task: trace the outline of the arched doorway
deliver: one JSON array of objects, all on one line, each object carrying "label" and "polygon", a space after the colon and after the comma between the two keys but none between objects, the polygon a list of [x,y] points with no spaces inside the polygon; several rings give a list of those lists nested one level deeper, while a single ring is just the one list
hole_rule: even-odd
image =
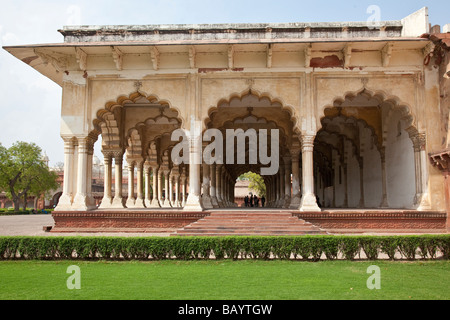
[{"label": "arched doorway", "polygon": [[[205,123],[203,135],[203,153],[207,155],[211,154],[214,161],[207,161],[202,164],[202,203],[205,208],[212,208],[229,207],[234,205],[234,188],[237,178],[242,174],[250,171],[261,175],[266,185],[266,206],[274,208],[298,208],[300,204],[300,192],[299,163],[301,165],[299,132],[296,128],[296,121],[292,109],[286,107],[278,100],[249,89],[239,95],[234,95],[229,98],[220,100],[216,107],[210,109]],[[223,149],[223,153],[216,151]],[[295,179],[291,178],[294,172]]]},{"label": "arched doorway", "polygon": [[321,128],[318,132],[314,144],[314,157],[316,194],[324,207],[333,208],[418,208],[427,206],[427,191],[426,165],[422,161],[420,153],[425,149],[423,135],[419,133],[414,124],[413,118],[407,106],[403,105],[395,99],[386,99],[382,94],[374,94],[365,89],[355,94],[346,95],[343,99],[336,100],[332,106],[327,107],[321,120]]},{"label": "arched doorway", "polygon": [[186,179],[185,174],[186,170],[185,166],[176,165],[172,162],[169,156],[171,149],[176,142],[171,140],[171,133],[182,127],[182,121],[177,110],[171,106],[168,102],[140,92],[136,92],[127,97],[120,97],[117,101],[106,104],[105,109],[100,110],[94,123],[95,129],[93,133],[102,136],[102,151],[104,158],[104,195],[99,208],[164,208],[181,207],[184,200],[185,187],[181,188],[181,184],[185,185]]}]

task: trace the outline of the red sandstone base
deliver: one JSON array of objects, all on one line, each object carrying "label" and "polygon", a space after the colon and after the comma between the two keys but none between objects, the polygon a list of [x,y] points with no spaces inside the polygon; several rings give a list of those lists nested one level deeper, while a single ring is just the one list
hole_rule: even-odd
[{"label": "red sandstone base", "polygon": [[[321,228],[331,233],[365,233],[369,232],[384,233],[447,233],[447,216],[446,212],[403,210],[333,210],[318,212],[303,212],[288,210],[282,210]],[[181,210],[147,210],[98,210],[82,212],[69,211],[65,212],[53,212],[53,218],[56,226],[50,232],[131,232],[135,233],[156,232],[173,232],[184,227],[209,215],[213,211],[188,212]],[[265,213],[263,208],[260,213]]]},{"label": "red sandstone base", "polygon": [[296,212],[292,214],[298,217],[333,233],[356,233],[371,232],[394,233],[446,233],[447,214],[445,212],[431,211],[399,210],[332,210],[334,211],[310,212]]},{"label": "red sandstone base", "polygon": [[168,210],[164,211],[156,210],[129,211],[117,210],[94,210],[96,211],[74,212],[76,211],[56,212],[51,213],[56,224],[50,232],[173,232],[210,214],[206,212],[185,212],[181,210]]}]

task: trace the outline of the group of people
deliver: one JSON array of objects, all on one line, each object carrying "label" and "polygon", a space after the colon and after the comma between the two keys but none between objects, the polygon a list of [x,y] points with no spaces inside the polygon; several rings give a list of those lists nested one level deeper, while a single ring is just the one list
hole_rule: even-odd
[{"label": "group of people", "polygon": [[249,194],[251,195],[246,195],[244,198],[244,203],[245,207],[259,207],[259,202],[261,199],[261,207],[264,207],[265,203],[265,197],[263,196],[260,198],[259,199],[255,193],[255,195]]}]

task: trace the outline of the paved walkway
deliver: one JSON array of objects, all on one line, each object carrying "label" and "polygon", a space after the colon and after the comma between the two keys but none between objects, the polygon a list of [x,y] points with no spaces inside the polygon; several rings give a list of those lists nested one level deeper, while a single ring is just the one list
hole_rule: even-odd
[{"label": "paved walkway", "polygon": [[54,220],[50,214],[39,214],[35,215],[22,215],[0,216],[0,236],[73,236],[131,236],[169,236],[169,233],[91,233],[63,233],[45,232],[43,229],[44,226],[54,226]]}]

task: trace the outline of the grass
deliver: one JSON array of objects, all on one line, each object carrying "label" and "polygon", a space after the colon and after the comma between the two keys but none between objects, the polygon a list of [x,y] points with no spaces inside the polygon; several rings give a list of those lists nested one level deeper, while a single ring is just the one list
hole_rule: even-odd
[{"label": "grass", "polygon": [[[253,260],[237,261],[225,260],[221,261],[155,261],[151,262],[131,261],[126,262],[98,261],[93,262],[81,261],[0,261],[0,300],[94,300],[141,300],[309,300],[346,300],[361,299],[407,300],[411,299],[432,300],[450,300],[450,261],[417,261],[411,262],[371,261],[323,261],[315,263],[292,261],[257,261]],[[369,276],[366,269],[371,265],[376,265],[380,268],[381,290],[369,290],[365,284]],[[81,290],[69,290],[65,282],[72,275],[66,272],[69,265],[76,265],[80,267]]]}]

